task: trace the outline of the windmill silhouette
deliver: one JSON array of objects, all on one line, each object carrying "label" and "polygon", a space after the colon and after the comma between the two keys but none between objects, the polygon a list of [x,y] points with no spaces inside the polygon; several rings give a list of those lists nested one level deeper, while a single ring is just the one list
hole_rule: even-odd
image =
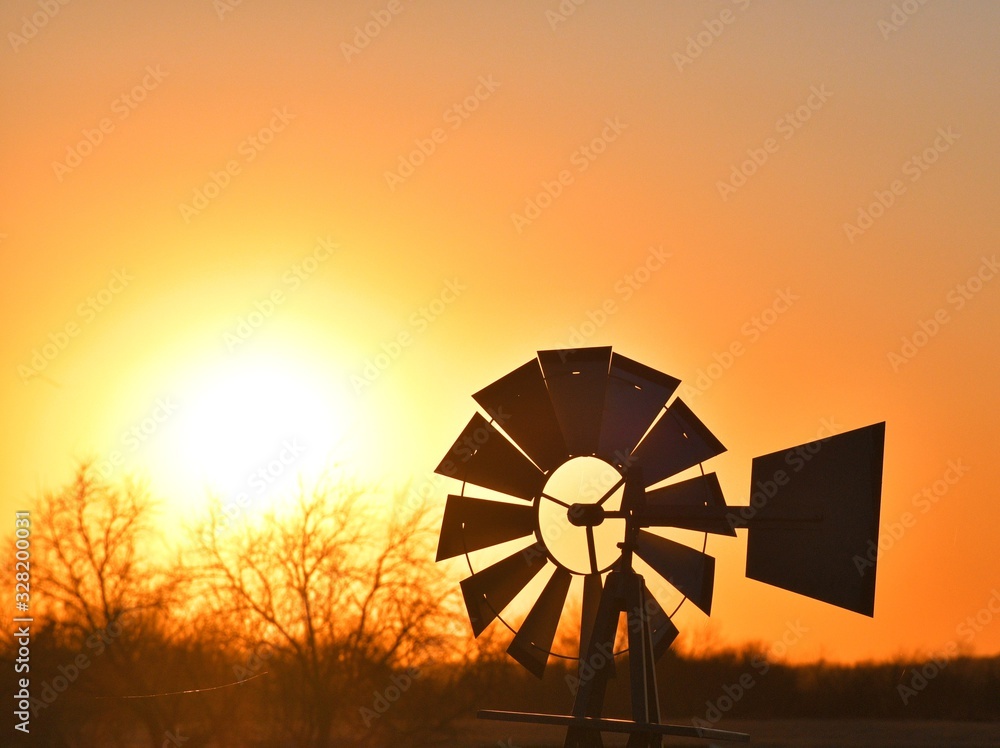
[{"label": "windmill silhouette", "polygon": [[[447,496],[436,560],[465,556],[472,574],[460,583],[475,637],[498,618],[515,633],[507,652],[534,675],[543,676],[574,577],[582,578],[578,687],[571,715],[481,710],[480,718],[567,726],[566,748],[602,746],[601,732],[629,733],[628,746],[660,746],[665,735],[748,742],[747,733],[661,723],[655,664],[680,632],[657,600],[634,565],[637,557],[706,614],[711,612],[716,560],[703,551],[654,532],[669,527],[735,537],[739,528],[748,530],[746,576],[871,617],[874,611],[875,564],[860,574],[852,559],[865,556],[878,535],[885,422],[753,458],[751,472],[751,500],[748,506],[727,506],[715,472],[667,483],[671,478],[726,451],[723,445],[675,393],[681,381],[602,347],[545,351],[472,396],[490,418],[476,412],[435,471],[463,482],[461,494]],[[626,616],[631,720],[603,717],[604,695],[615,672],[615,642],[621,616]],[[569,497],[554,488],[557,473],[582,460],[599,460],[612,475],[598,496]],[[586,561],[576,565],[552,541],[541,518],[555,507],[573,531]],[[517,631],[502,618],[503,610],[543,571],[550,576]],[[520,538],[531,543],[482,569],[475,570],[469,554]],[[610,555],[596,534],[607,523],[621,531]],[[494,500],[465,495],[467,483],[504,494],[510,500]]]}]

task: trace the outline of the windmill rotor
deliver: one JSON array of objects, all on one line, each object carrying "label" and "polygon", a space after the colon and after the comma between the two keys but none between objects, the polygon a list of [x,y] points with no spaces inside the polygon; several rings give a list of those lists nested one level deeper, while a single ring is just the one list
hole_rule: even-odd
[{"label": "windmill rotor", "polygon": [[[439,561],[516,539],[535,542],[485,569],[476,570],[469,561],[472,576],[462,585],[476,636],[495,618],[502,620],[502,610],[512,599],[512,587],[524,587],[542,570],[537,564],[517,562],[515,557],[537,562],[543,552],[563,578],[566,571],[572,576],[598,577],[584,582],[583,619],[597,608],[590,598],[599,597],[600,578],[613,568],[621,554],[616,547],[609,557],[607,543],[599,550],[595,535],[614,523],[624,529],[624,520],[617,511],[632,450],[663,410],[680,381],[602,347],[569,351],[546,351],[472,396],[491,418],[476,413],[438,466],[437,472],[518,499],[532,502],[532,506],[464,496],[448,496],[437,555]],[[574,660],[580,657],[552,652],[555,627],[567,596],[564,583],[547,586],[526,620],[532,636],[516,636],[510,654],[524,664],[526,648],[533,649],[529,670],[541,677],[549,654]],[[559,483],[559,469],[585,459],[600,463],[615,476],[591,502],[565,502],[548,487]],[[573,565],[546,539],[544,513],[553,507],[563,512],[565,524],[580,533],[589,555],[588,569]],[[657,430],[657,439],[682,438],[676,422]],[[660,474],[670,469],[662,460],[650,461]],[[516,577],[504,576],[503,570],[518,567]],[[529,511],[536,511],[536,524],[532,528]],[[686,410],[679,417],[697,421]]]},{"label": "windmill rotor", "polygon": [[[579,660],[580,684],[571,716],[481,711],[479,717],[568,726],[565,746],[600,746],[602,731],[630,733],[629,746],[660,746],[663,735],[691,735],[692,727],[660,724],[655,664],[679,633],[672,619],[687,600],[708,616],[714,595],[715,558],[705,552],[708,534],[733,537],[738,529],[748,529],[747,577],[870,616],[874,611],[875,574],[858,575],[851,558],[867,553],[869,540],[878,538],[884,422],[753,459],[751,497],[765,496],[745,507],[727,505],[717,474],[704,471],[703,463],[725,452],[725,446],[675,393],[681,381],[612,351],[610,346],[546,351],[472,395],[488,417],[476,412],[435,470],[462,482],[462,492],[447,497],[437,551],[437,561],[464,556],[471,574],[460,583],[474,636],[478,637],[497,619],[514,634],[506,652],[540,679],[551,656]],[[615,640],[622,614],[627,618],[632,721],[603,718],[603,696],[615,671]],[[575,578],[583,580],[578,649],[572,656],[552,650]],[[681,600],[668,614],[634,566],[637,559],[672,590]],[[529,585],[542,586],[519,626],[512,626],[501,614]],[[660,533],[666,530],[703,534],[700,549]],[[703,730],[696,737],[745,741],[749,735],[723,730]],[[506,555],[477,569],[471,557],[501,546]],[[572,490],[583,466],[590,470],[586,490]],[[465,494],[475,487],[499,494],[499,499]],[[685,479],[676,477],[697,466],[701,474]]]}]

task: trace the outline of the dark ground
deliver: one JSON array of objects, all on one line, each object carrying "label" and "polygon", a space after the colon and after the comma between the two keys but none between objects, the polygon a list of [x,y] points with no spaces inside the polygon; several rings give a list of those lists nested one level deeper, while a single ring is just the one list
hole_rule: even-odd
[{"label": "dark ground", "polygon": [[[717,724],[719,728],[751,733],[751,746],[762,748],[1000,748],[1000,722],[904,721],[874,720],[763,720],[749,721],[725,720]],[[562,728],[480,721],[462,724],[463,739],[455,745],[482,748],[559,748],[565,735]],[[663,746],[714,748],[748,745],[744,743],[713,741],[695,741],[679,738],[667,738]],[[604,735],[605,746],[625,746],[625,739],[618,736]]]}]

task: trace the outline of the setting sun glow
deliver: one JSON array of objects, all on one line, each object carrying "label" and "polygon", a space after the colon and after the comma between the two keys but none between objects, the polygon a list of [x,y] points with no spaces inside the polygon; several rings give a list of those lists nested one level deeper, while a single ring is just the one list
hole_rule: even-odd
[{"label": "setting sun glow", "polygon": [[[789,2],[625,3],[288,2],[96,3],[17,0],[4,13],[5,60],[0,77],[9,110],[0,123],[0,241],[5,461],[0,494],[11,513],[71,479],[77,462],[93,459],[103,477],[143,476],[171,520],[201,517],[212,495],[262,510],[339,466],[388,492],[407,485],[440,514],[453,485],[432,473],[475,405],[471,395],[543,350],[605,346],[681,380],[682,397],[729,450],[712,460],[728,503],[747,504],[753,457],[874,422],[887,422],[875,617],[869,619],[744,578],[746,540],[709,537],[706,551],[717,559],[716,599],[710,620],[695,609],[690,636],[729,644],[773,640],[800,617],[811,631],[787,656],[848,662],[941,650],[991,598],[1000,575],[995,444],[1000,398],[996,81],[1000,3]],[[1000,622],[976,632],[970,651],[1000,651]],[[888,27],[896,5],[914,9]]]},{"label": "setting sun glow", "polygon": [[274,355],[233,354],[232,358],[202,369],[193,369],[191,379],[177,392],[176,413],[165,420],[162,436],[149,458],[152,471],[168,476],[202,499],[207,491],[225,496],[242,492],[260,498],[295,489],[298,479],[314,480],[327,468],[343,457],[341,450],[355,425],[352,403],[346,398],[337,398],[337,390],[300,362]]}]

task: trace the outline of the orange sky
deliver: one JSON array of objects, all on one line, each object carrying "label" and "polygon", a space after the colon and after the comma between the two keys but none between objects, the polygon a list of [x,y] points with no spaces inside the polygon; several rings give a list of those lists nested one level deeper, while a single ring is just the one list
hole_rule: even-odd
[{"label": "orange sky", "polygon": [[[730,503],[746,503],[751,457],[808,440],[830,422],[843,430],[887,420],[882,530],[911,517],[880,558],[876,616],[871,620],[743,579],[745,539],[709,538],[718,566],[714,616],[687,613],[680,628],[730,641],[779,641],[791,621],[810,629],[788,655],[843,660],[941,651],[955,639],[979,653],[1000,652],[1000,619],[968,637],[962,623],[985,607],[1000,584],[995,454],[1000,296],[997,262],[997,89],[1000,7],[990,2],[907,4],[910,16],[886,2],[585,3],[561,18],[558,3],[342,3],[299,2],[68,3],[53,14],[21,0],[3,10],[0,237],[5,327],[0,403],[5,414],[3,504],[12,511],[40,489],[65,482],[79,456],[121,454],[119,471],[143,471],[180,518],[198,514],[207,484],[225,495],[256,491],[255,470],[279,460],[253,508],[334,460],[367,479],[421,486],[475,408],[471,394],[545,348],[601,344],[684,380],[692,408],[730,449],[714,461]],[[441,503],[453,485],[433,479]]]}]

